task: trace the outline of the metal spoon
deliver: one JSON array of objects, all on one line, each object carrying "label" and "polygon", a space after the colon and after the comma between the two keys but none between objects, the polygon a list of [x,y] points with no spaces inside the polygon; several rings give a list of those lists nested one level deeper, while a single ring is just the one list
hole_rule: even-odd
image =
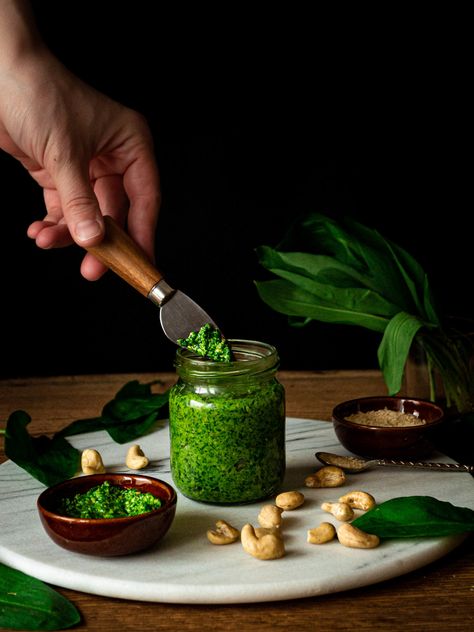
[{"label": "metal spoon", "polygon": [[474,465],[451,463],[423,462],[385,459],[374,459],[370,460],[356,457],[335,454],[324,452],[316,452],[315,455],[318,460],[325,465],[329,465],[336,466],[350,473],[361,472],[375,466],[412,468],[454,472],[474,473]]}]

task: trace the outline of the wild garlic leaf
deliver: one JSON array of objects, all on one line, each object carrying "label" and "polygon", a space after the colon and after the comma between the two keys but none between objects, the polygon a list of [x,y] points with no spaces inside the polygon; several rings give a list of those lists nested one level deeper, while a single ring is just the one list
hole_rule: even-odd
[{"label": "wild garlic leaf", "polygon": [[474,382],[471,361],[473,349],[472,343],[463,336],[459,336],[452,332],[448,335],[445,331],[440,328],[421,329],[418,339],[426,353],[431,369],[437,369],[442,380],[447,406],[455,405],[459,411],[472,411],[472,404],[474,400]]},{"label": "wild garlic leaf", "polygon": [[320,300],[316,301],[313,295],[298,288],[293,284],[283,280],[270,280],[272,281],[256,282],[257,290],[262,300],[276,311],[291,316],[296,316],[340,324],[359,325],[380,332],[384,331],[389,319],[384,317],[367,313],[353,311],[335,306],[329,303]]},{"label": "wild garlic leaf", "polygon": [[423,280],[422,290],[423,296],[423,304],[425,313],[429,322],[436,325],[440,326],[440,320],[436,310],[436,305],[432,293],[427,274],[425,274]]},{"label": "wild garlic leaf", "polygon": [[127,383],[116,393],[115,397],[104,406],[100,417],[78,420],[73,422],[59,432],[54,436],[72,436],[76,434],[101,430],[106,430],[113,440],[121,444],[134,440],[149,431],[157,420],[167,416],[168,392],[154,394],[150,388],[157,382],[143,383],[134,380]]},{"label": "wild garlic leaf", "polygon": [[158,394],[152,394],[151,387],[155,382],[141,384],[135,380],[124,385],[117,393],[114,399],[105,405],[100,417],[76,420],[58,432],[51,438],[44,436],[31,438],[26,427],[32,420],[25,411],[17,411],[11,414],[5,430],[5,452],[8,457],[45,485],[49,486],[74,476],[80,470],[80,452],[69,443],[65,437],[87,432],[106,430],[113,440],[121,444],[134,440],[150,431],[159,419],[167,416],[168,391]]},{"label": "wild garlic leaf", "polygon": [[364,279],[364,285],[377,292],[401,311],[412,313],[434,324],[439,322],[424,271],[417,261],[405,250],[393,242],[384,238],[377,230],[368,227],[350,218],[338,222],[320,213],[309,213],[305,218],[293,226],[278,250],[301,250],[306,248],[312,256],[323,256],[331,254],[338,263],[347,267]]},{"label": "wild garlic leaf", "polygon": [[324,253],[332,254],[337,260],[346,265],[363,274],[367,273],[367,267],[363,258],[361,258],[358,249],[354,247],[353,241],[351,237],[336,221],[318,213],[310,213],[302,222],[302,229],[305,231],[307,240],[314,246]]},{"label": "wild garlic leaf", "polygon": [[386,241],[388,248],[392,255],[394,261],[409,291],[418,315],[426,320],[428,319],[425,309],[423,295],[419,290],[424,287],[426,280],[426,276],[419,265],[410,255],[400,248]]},{"label": "wild garlic leaf", "polygon": [[374,287],[369,276],[364,276],[348,266],[341,263],[335,258],[324,255],[314,255],[310,253],[278,251],[267,246],[256,248],[260,263],[270,271],[284,278],[290,278],[287,273],[293,273],[315,281],[319,284],[327,286],[313,292],[317,295],[340,290],[348,290],[340,293],[342,297],[348,296],[352,290],[363,298],[369,295],[379,313],[393,315],[399,311],[399,307],[385,299]]},{"label": "wild garlic leaf", "polygon": [[386,328],[381,342],[378,349],[378,359],[390,395],[395,395],[400,391],[403,379],[404,369],[413,340],[418,331],[423,327],[425,323],[417,317],[404,312],[400,312],[390,320]]},{"label": "wild garlic leaf", "polygon": [[283,269],[305,275],[320,282],[329,283],[329,279],[333,277],[333,285],[340,287],[366,287],[373,289],[370,278],[358,272],[349,266],[342,263],[335,258],[327,255],[322,255],[296,251],[280,251],[264,245],[256,249],[260,264],[268,270],[276,269]]},{"label": "wild garlic leaf", "polygon": [[369,228],[350,218],[346,218],[346,222],[354,234],[364,240],[367,245],[376,249],[385,260],[390,270],[391,281],[404,298],[403,302],[406,307],[412,307],[407,311],[414,312],[423,319],[435,324],[439,324],[439,320],[436,314],[433,303],[426,273],[416,259],[400,246],[385,238],[376,230]]},{"label": "wild garlic leaf", "polygon": [[123,419],[121,422],[117,424],[115,419],[111,420],[110,426],[106,428],[108,433],[116,443],[123,444],[136,439],[146,434],[155,427],[157,422],[162,416],[156,409],[148,414],[132,419],[128,421]]},{"label": "wild garlic leaf", "polygon": [[394,315],[399,311],[397,307],[388,303],[385,299],[375,292],[366,288],[353,287],[349,288],[342,288],[319,282],[312,278],[286,270],[276,268],[270,270],[276,275],[292,283],[301,289],[314,295],[316,303],[319,298],[322,304],[332,303],[335,306],[358,312],[371,312],[369,313],[390,317]]},{"label": "wild garlic leaf", "polygon": [[[434,369],[440,374],[447,406],[455,405],[459,412],[471,411],[474,399],[474,375],[470,366],[472,348],[467,339],[461,340],[451,331],[444,329],[437,312],[427,275],[415,258],[395,243],[386,239],[377,231],[348,218],[340,223],[319,213],[310,213],[292,225],[276,250],[262,245],[257,251],[261,265],[282,279],[255,283],[261,298],[274,310],[286,314],[291,326],[303,326],[312,320],[361,326],[384,333],[386,327],[391,323],[379,347],[379,362],[391,394],[396,394],[401,386],[404,366],[414,337],[421,342],[426,352],[428,373],[432,387],[432,399],[436,398]],[[342,290],[357,288],[353,295]],[[364,287],[369,293],[359,293]]]},{"label": "wild garlic leaf", "polygon": [[355,519],[352,524],[365,532],[377,535],[382,538],[431,537],[440,537],[474,531],[474,511],[468,508],[456,506],[448,502],[439,500],[429,496],[406,496],[392,499],[381,504]]},{"label": "wild garlic leaf", "polygon": [[358,272],[370,277],[373,289],[377,291],[393,304],[397,305],[400,311],[407,311],[411,312],[416,309],[416,305],[399,267],[395,263],[388,242],[375,230],[367,227],[354,220],[347,218],[339,224],[323,215],[315,213],[311,215],[308,221],[303,223],[313,229],[313,237],[320,236],[322,240],[314,245],[319,249],[327,248],[341,261],[355,267]]},{"label": "wild garlic leaf", "polygon": [[159,381],[154,381],[146,383],[141,383],[137,380],[131,380],[123,385],[116,393],[114,399],[142,398],[146,398],[152,395],[152,391],[151,387],[155,384],[159,383]]},{"label": "wild garlic leaf", "polygon": [[120,444],[135,440],[149,431],[159,419],[166,416],[169,393],[152,394],[151,389],[140,398],[133,395],[139,391],[133,389],[138,385],[129,385],[117,393],[116,397],[104,406],[102,413],[102,417],[105,428],[113,440]]},{"label": "wild garlic leaf", "polygon": [[94,417],[96,418],[91,418],[75,420],[59,431],[54,435],[56,438],[61,437],[68,437],[89,432],[94,432],[100,430],[105,430],[102,417]]},{"label": "wild garlic leaf", "polygon": [[308,325],[313,319],[306,317],[307,318],[303,317],[291,316],[292,315],[288,316],[288,322],[291,327],[298,328],[302,328]]},{"label": "wild garlic leaf", "polygon": [[79,613],[73,604],[60,594],[42,582],[17,570],[8,567],[0,563],[0,627],[18,630],[59,630],[69,628],[79,623],[81,618]]},{"label": "wild garlic leaf", "polygon": [[382,237],[378,231],[367,227],[347,217],[346,222],[351,231],[353,241],[361,256],[365,261],[378,290],[390,300],[399,306],[400,311],[417,312],[417,303],[406,283],[406,279],[393,255],[390,243]]},{"label": "wild garlic leaf", "polygon": [[418,315],[432,324],[439,325],[440,321],[436,311],[429,284],[428,276],[416,259],[409,253],[399,245],[389,240],[385,240],[389,246],[401,274],[405,280],[407,286],[418,309]]},{"label": "wild garlic leaf", "polygon": [[103,409],[102,415],[110,420],[114,419],[118,421],[132,421],[140,418],[154,412],[159,412],[168,403],[168,393],[156,394],[145,397],[115,398],[106,404]]},{"label": "wild garlic leaf", "polygon": [[50,486],[74,476],[80,467],[80,452],[62,437],[56,437],[50,438],[45,436],[31,437],[28,432],[27,426],[31,421],[31,417],[24,411],[19,410],[12,413],[8,419],[5,434],[5,453],[13,461],[46,486]]}]

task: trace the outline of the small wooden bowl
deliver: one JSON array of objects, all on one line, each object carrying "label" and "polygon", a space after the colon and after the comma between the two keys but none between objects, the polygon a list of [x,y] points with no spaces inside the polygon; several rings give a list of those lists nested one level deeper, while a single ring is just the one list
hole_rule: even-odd
[{"label": "small wooden bowl", "polygon": [[[346,401],[339,404],[333,409],[332,416],[335,433],[341,444],[353,453],[362,457],[412,460],[426,458],[434,449],[434,434],[444,419],[444,410],[436,404],[425,400],[385,396],[360,398]],[[360,412],[379,410],[385,408],[418,416],[426,422],[421,425],[389,427],[370,425],[364,425],[347,419],[350,415]]]},{"label": "small wooden bowl", "polygon": [[[153,545],[163,538],[172,524],[176,512],[177,494],[173,487],[164,481],[149,476],[117,473],[82,476],[64,481],[45,490],[37,499],[37,506],[42,524],[46,532],[54,542],[65,549],[79,553],[98,556],[121,556],[141,551]],[[61,499],[85,492],[107,480],[114,485],[137,489],[143,492],[149,492],[162,500],[162,506],[150,512],[130,517],[106,519],[83,519],[64,516],[57,512]]]}]

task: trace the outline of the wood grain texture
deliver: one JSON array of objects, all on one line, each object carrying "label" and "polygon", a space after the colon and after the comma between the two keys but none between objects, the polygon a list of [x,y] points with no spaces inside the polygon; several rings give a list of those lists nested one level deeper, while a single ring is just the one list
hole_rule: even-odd
[{"label": "wood grain texture", "polygon": [[152,288],[162,277],[161,273],[154,267],[141,249],[115,221],[109,216],[104,216],[104,220],[106,231],[105,237],[99,245],[86,249],[94,256],[143,295],[147,296]]},{"label": "wood grain texture", "polygon": [[[215,606],[189,606],[128,601],[101,597],[59,588],[82,612],[83,623],[75,629],[106,632],[114,630],[229,631],[249,632],[292,631],[338,631],[370,630],[393,632],[399,630],[411,631],[435,628],[463,632],[474,628],[474,545],[471,536],[464,544],[439,561],[409,574],[378,584],[346,592],[312,598],[271,603]],[[175,373],[162,373],[157,375],[143,374],[92,375],[68,377],[37,378],[0,381],[0,420],[4,420],[12,411],[20,408],[29,412],[33,419],[29,429],[34,435],[56,431],[74,419],[98,415],[103,406],[126,381],[133,379],[143,381],[162,380],[158,388],[165,389],[176,381]],[[288,416],[329,420],[333,406],[341,400],[366,395],[375,395],[385,392],[381,374],[376,371],[337,371],[333,372],[281,372],[279,376],[286,389]],[[0,461],[4,460],[4,453],[0,450]]]}]

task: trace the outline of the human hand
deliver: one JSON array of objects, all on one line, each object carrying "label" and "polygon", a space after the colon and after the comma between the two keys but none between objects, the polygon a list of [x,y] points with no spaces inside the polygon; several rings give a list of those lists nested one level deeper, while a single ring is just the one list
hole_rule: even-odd
[{"label": "human hand", "polygon": [[[19,160],[43,189],[47,213],[43,220],[33,222],[28,229],[28,236],[36,241],[37,246],[45,249],[65,246],[75,242],[81,246],[94,246],[102,240],[104,228],[102,215],[111,215],[122,225],[126,224],[130,235],[144,250],[150,259],[154,260],[154,237],[160,201],[159,176],[153,153],[152,138],[147,125],[141,116],[93,89],[73,75],[46,50],[41,50],[10,69],[0,69],[0,147]],[[89,280],[98,279],[107,269],[88,252],[81,265],[81,273]]]}]

